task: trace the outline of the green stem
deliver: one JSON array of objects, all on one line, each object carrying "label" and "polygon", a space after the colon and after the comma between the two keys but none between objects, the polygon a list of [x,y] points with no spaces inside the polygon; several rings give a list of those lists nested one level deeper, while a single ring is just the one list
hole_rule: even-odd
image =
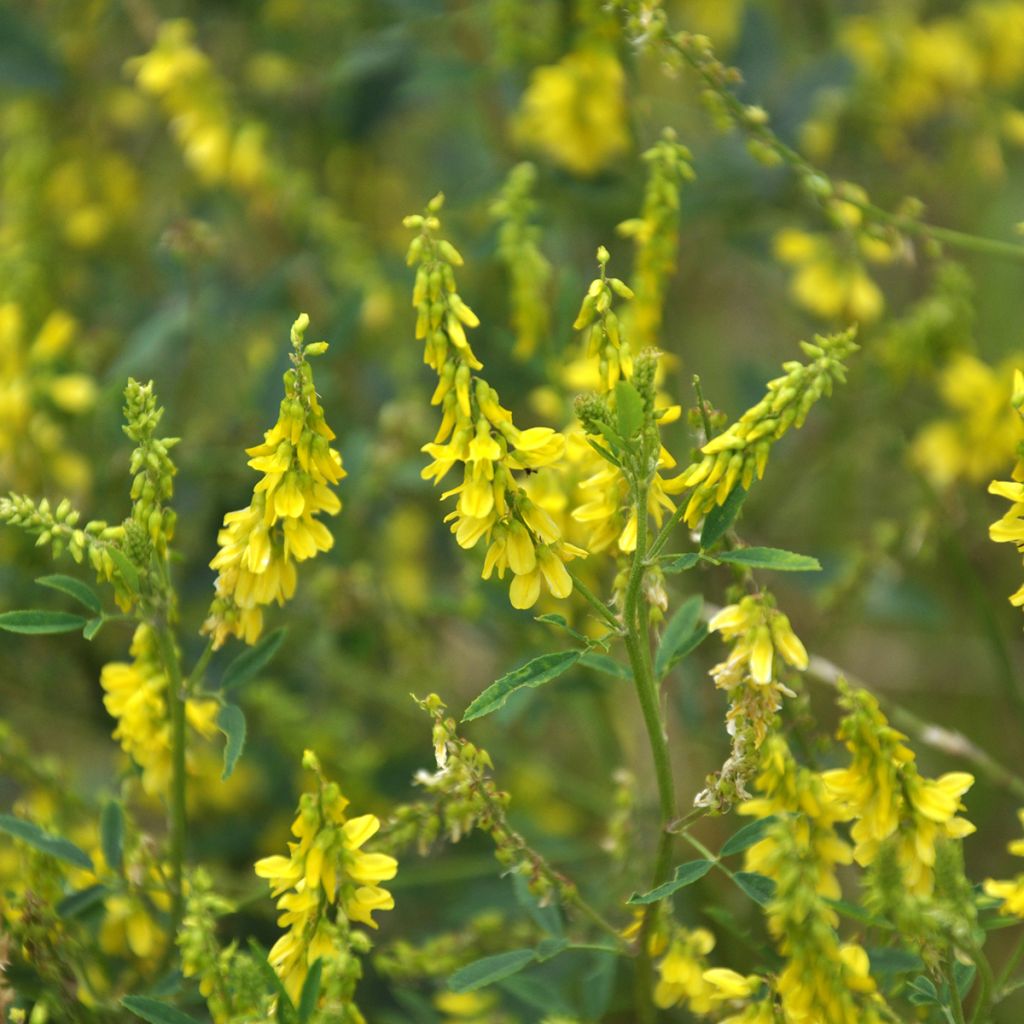
[{"label": "green stem", "polygon": [[599,614],[616,632],[621,631],[621,624],[610,610],[581,580],[576,574],[570,571],[570,576],[574,584],[574,588]]},{"label": "green stem", "polygon": [[954,972],[951,965],[945,965],[944,973],[948,987],[949,987],[953,1016],[957,1024],[967,1024],[959,991],[956,982]]},{"label": "green stem", "polygon": [[171,945],[173,945],[183,917],[184,905],[183,879],[187,828],[186,805],[186,696],[179,657],[170,627],[164,622],[155,626],[161,657],[168,680],[167,697],[170,707],[171,729],[171,791],[168,797],[169,829],[169,855],[171,863]]},{"label": "green stem", "polygon": [[185,685],[186,695],[194,694],[204,676],[207,667],[214,651],[213,640],[210,639],[186,680]]},{"label": "green stem", "polygon": [[[637,487],[636,499],[637,523],[637,539],[625,597],[623,616],[626,633],[624,639],[653,758],[659,798],[660,830],[651,887],[656,887],[667,879],[671,862],[672,836],[668,830],[676,816],[676,801],[666,733],[660,711],[658,690],[651,661],[647,606],[642,594],[643,576],[648,560],[647,499],[649,483]],[[653,965],[649,950],[649,938],[655,922],[656,906],[652,904],[645,909],[640,931],[636,978],[636,1007],[641,1024],[650,1024],[656,1017],[652,999],[653,985]]]},{"label": "green stem", "polygon": [[975,946],[970,950],[979,975],[979,990],[973,1011],[970,1018],[970,1024],[983,1024],[990,1009],[994,992],[994,975],[988,959],[984,954],[980,946]]}]

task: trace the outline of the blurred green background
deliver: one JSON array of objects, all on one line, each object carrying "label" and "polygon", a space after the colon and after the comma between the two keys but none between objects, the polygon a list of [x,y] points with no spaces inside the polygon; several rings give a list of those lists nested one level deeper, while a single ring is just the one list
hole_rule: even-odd
[{"label": "blurred green background", "polygon": [[[646,166],[640,155],[669,125],[692,152],[696,179],[682,188],[678,265],[669,283],[660,346],[670,357],[664,390],[692,407],[691,374],[700,373],[708,400],[734,418],[753,402],[802,337],[859,319],[861,347],[847,385],[779,446],[744,510],[743,538],[818,556],[823,573],[771,583],[805,645],[924,718],[962,733],[1014,770],[1024,741],[1024,646],[1019,612],[1005,598],[1019,586],[1020,560],[986,538],[1003,506],[984,487],[1009,473],[1020,428],[1008,411],[1009,369],[1021,352],[1020,263],[905,241],[874,261],[856,235],[806,198],[788,168],[762,166],[737,135],[718,132],[693,77],[639,52],[597,0],[282,0],[188,3],[41,0],[0,4],[0,487],[55,499],[68,494],[88,517],[118,522],[127,512],[127,440],[120,432],[120,394],[127,376],[155,380],[177,456],[178,572],[188,659],[198,655],[220,519],[246,502],[255,478],[242,453],[274,422],[291,320],[308,311],[311,338],[331,341],[316,381],[348,471],[332,552],[302,567],[297,598],[267,622],[290,627],[281,656],[240,698],[249,720],[249,747],[233,781],[197,787],[193,857],[212,862],[233,895],[259,892],[250,863],[282,846],[297,792],[301,749],[312,746],[358,808],[380,814],[413,795],[412,774],[433,762],[428,721],[408,696],[436,690],[457,713],[496,676],[563,641],[529,614],[510,609],[504,586],[479,581],[480,554],[460,552],[443,523],[438,493],[418,476],[436,426],[431,377],[415,341],[402,219],[443,188],[447,232],[466,258],[459,291],[482,319],[473,345],[518,422],[565,426],[572,406],[560,370],[579,350],[571,324],[601,243],[612,250],[612,270],[629,280],[633,245],[615,227],[641,210]],[[1010,240],[1024,204],[1024,2],[679,1],[665,5],[675,26],[709,32],[723,57],[744,71],[743,99],[764,106],[782,138],[889,210],[915,195],[933,223]],[[640,848],[650,842],[654,789],[634,698],[622,682],[581,669],[466,730],[491,753],[518,827],[598,899],[644,887],[633,857],[611,877],[602,849],[617,770],[635,773]],[[23,759],[52,764],[89,811],[125,769],[98,688],[101,665],[126,657],[128,631],[110,626],[97,639],[5,637],[0,644],[0,702],[7,732],[0,781],[4,809],[47,789]],[[435,934],[488,907],[521,914],[484,841],[475,838],[402,863],[380,942]],[[555,268],[543,295],[552,325],[529,360],[515,357],[508,276],[489,209],[513,165],[534,160],[540,247]],[[725,757],[724,704],[705,674],[724,648],[712,638],[670,678],[667,701],[678,788],[685,802]],[[1003,846],[1017,832],[1014,795],[980,775],[967,804],[980,833],[965,844],[972,877],[1012,874]],[[0,609],[63,606],[31,582],[51,565],[27,537],[0,534]],[[826,303],[804,303],[778,233],[796,230],[819,241],[811,261]],[[400,1005],[371,967],[359,999],[372,1021],[431,1019],[425,1003]],[[712,902],[737,912],[756,947],[761,933],[720,878],[707,877],[688,911]],[[724,578],[699,571],[671,585],[671,606],[698,589],[721,604]],[[965,763],[917,742],[922,769],[932,776]],[[808,682],[808,704],[826,732],[835,718],[827,692]],[[748,939],[720,931],[723,958],[749,962]],[[681,462],[694,443],[684,418],[667,435]],[[266,900],[237,926],[275,933]],[[711,846],[735,829],[735,821],[703,824]],[[594,584],[608,591],[613,568],[595,566]],[[538,1019],[512,1000],[517,1020]],[[808,757],[835,758],[811,743]]]}]

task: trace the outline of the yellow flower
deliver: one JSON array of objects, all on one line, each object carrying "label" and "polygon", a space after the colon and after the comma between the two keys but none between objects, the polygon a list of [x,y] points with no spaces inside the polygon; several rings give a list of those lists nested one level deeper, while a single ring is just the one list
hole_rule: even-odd
[{"label": "yellow flower", "polygon": [[883,295],[865,269],[865,261],[880,263],[891,260],[891,253],[887,246],[872,239],[858,237],[852,244],[844,245],[845,239],[823,234],[812,234],[796,229],[785,229],[776,235],[774,248],[777,260],[795,267],[791,287],[794,299],[800,306],[825,319],[870,323],[880,316],[884,307]]},{"label": "yellow flower", "polygon": [[542,151],[558,164],[578,176],[592,176],[629,148],[624,91],[625,77],[621,64],[610,50],[591,46],[567,54],[556,64],[534,70],[515,121],[514,132],[521,144]]},{"label": "yellow flower", "polygon": [[[148,625],[142,624],[136,629],[130,649],[132,663],[111,662],[102,669],[100,682],[104,692],[104,707],[118,722],[112,735],[140,769],[143,789],[151,796],[161,796],[168,792],[171,774],[171,727],[166,694],[168,682],[160,657],[155,635]],[[216,733],[215,717],[219,706],[216,700],[190,698],[186,703],[186,719],[189,725],[204,738],[211,739]],[[189,768],[194,770],[190,753]]]},{"label": "yellow flower", "polygon": [[457,507],[446,518],[459,546],[469,550],[485,539],[488,545],[481,576],[486,579],[496,572],[501,580],[509,569],[513,575],[509,595],[514,608],[528,609],[540,598],[542,581],[553,596],[564,599],[572,592],[572,580],[563,563],[587,553],[563,539],[559,527],[548,513],[532,501],[516,473],[542,469],[560,461],[565,451],[565,438],[548,427],[517,428],[509,411],[501,406],[498,392],[473,372],[482,369],[466,335],[466,328],[475,328],[480,321],[457,294],[452,267],[463,263],[460,254],[448,241],[434,236],[441,226],[437,215],[444,199],[438,195],[428,207],[426,215],[406,218],[406,226],[422,230],[409,247],[408,263],[418,264],[412,302],[417,311],[416,337],[425,341],[424,361],[438,373],[438,383],[431,401],[442,408],[442,419],[434,439],[421,449],[433,459],[421,472],[421,477],[438,482],[461,463],[463,482],[441,494],[442,500],[458,495]]},{"label": "yellow flower", "polygon": [[674,934],[667,952],[657,965],[659,977],[654,993],[654,1002],[659,1008],[666,1009],[683,1003],[695,1013],[705,1013],[713,1007],[716,986],[705,979],[704,974],[708,970],[705,958],[715,946],[714,936],[706,929],[698,928],[691,931],[679,928]]},{"label": "yellow flower", "polygon": [[275,601],[280,605],[293,596],[297,577],[295,564],[332,548],[333,536],[317,517],[321,514],[336,515],[342,504],[331,488],[346,475],[339,453],[329,445],[335,434],[327,425],[315,391],[312,370],[306,357],[326,350],[326,343],[303,346],[309,316],[302,314],[292,327],[293,367],[284,375],[285,391],[276,425],[265,433],[263,444],[247,449],[250,467],[264,474],[255,486],[252,501],[246,508],[228,513],[218,536],[219,551],[209,565],[219,571],[215,584],[216,595],[202,632],[211,633],[217,648],[232,634],[251,644],[259,638],[263,623],[261,607]]},{"label": "yellow flower", "polygon": [[938,390],[951,415],[928,424],[919,431],[911,446],[911,460],[924,472],[935,487],[946,488],[960,478],[977,483],[989,477],[1014,455],[1021,434],[1018,416],[1005,400],[1010,383],[1013,358],[994,369],[972,355],[961,353],[954,356],[938,376]]},{"label": "yellow flower", "polygon": [[[1003,901],[1001,908],[1002,912],[1024,918],[1024,873],[1020,873],[1014,879],[1003,881],[989,878],[984,883],[984,890],[988,895]],[[1010,853],[1019,857],[1024,857],[1024,840],[1014,840],[1008,846]],[[1024,810],[1019,810],[1018,815],[1021,825],[1024,826]]]},{"label": "yellow flower", "polygon": [[381,822],[371,813],[350,819],[345,813],[348,802],[336,785],[324,778],[314,752],[305,751],[303,765],[317,774],[317,790],[303,794],[292,831],[299,841],[289,843],[289,856],[276,855],[263,858],[255,864],[255,874],[268,880],[281,913],[277,924],[288,929],[271,948],[268,958],[293,1001],[297,1002],[310,967],[319,959],[323,959],[325,972],[343,972],[350,944],[349,929],[352,921],[376,928],[372,915],[375,911],[393,909],[394,898],[378,884],[396,876],[397,860],[385,854],[364,852],[361,848],[378,830]]}]

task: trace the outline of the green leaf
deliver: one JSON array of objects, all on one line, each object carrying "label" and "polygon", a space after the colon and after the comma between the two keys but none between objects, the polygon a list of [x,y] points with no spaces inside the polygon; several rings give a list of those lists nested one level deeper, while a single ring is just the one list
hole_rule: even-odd
[{"label": "green leaf", "polygon": [[283,642],[287,631],[286,626],[275,630],[262,639],[254,646],[243,651],[226,667],[220,686],[225,691],[229,691],[251,680],[267,666],[276,654]]},{"label": "green leaf", "polygon": [[536,952],[532,949],[518,949],[480,959],[454,972],[448,980],[449,989],[457,993],[470,992],[486,986],[517,973],[536,960]]},{"label": "green leaf", "polygon": [[908,1000],[912,1005],[920,1005],[939,1004],[938,992],[931,980],[926,975],[920,975],[908,984],[909,993]]},{"label": "green leaf", "polygon": [[655,657],[655,676],[660,679],[677,660],[677,652],[693,635],[699,626],[702,601],[701,595],[695,595],[684,602],[675,612],[667,623]]},{"label": "green leaf", "polygon": [[587,651],[580,657],[579,664],[621,679],[632,680],[632,674],[630,670],[611,657],[591,651]]},{"label": "green leaf", "polygon": [[109,800],[102,809],[100,820],[101,847],[107,864],[113,871],[120,873],[123,865],[124,813],[120,803],[114,800]]},{"label": "green leaf", "polygon": [[696,552],[690,552],[679,555],[675,555],[665,556],[669,560],[661,566],[663,572],[671,574],[689,570],[696,566],[700,560],[700,554]]},{"label": "green leaf", "polygon": [[316,1009],[320,991],[322,970],[322,958],[317,958],[308,973],[302,987],[298,1008],[298,1014],[299,1024],[306,1024],[311,1018]]},{"label": "green leaf", "polygon": [[266,987],[277,994],[278,1004],[278,1020],[283,1022],[295,1020],[295,1007],[280,978],[267,959],[267,952],[255,939],[249,938],[248,945],[253,957],[253,962],[263,977]]},{"label": "green leaf", "polygon": [[913,971],[921,972],[925,965],[918,955],[907,950],[893,947],[869,947],[867,951],[870,963],[870,970],[873,975],[887,974],[891,975]]},{"label": "green leaf", "polygon": [[60,918],[69,919],[76,917],[103,901],[109,891],[106,885],[100,884],[95,884],[80,890],[76,891],[63,898],[57,905],[56,909]]},{"label": "green leaf", "polygon": [[671,895],[680,889],[694,883],[707,874],[713,866],[713,862],[709,860],[694,860],[683,864],[677,867],[673,878],[645,894],[634,894],[626,901],[630,905],[645,905],[657,902]]},{"label": "green leaf", "polygon": [[580,660],[581,652],[573,650],[543,655],[508,673],[492,684],[471,703],[462,717],[463,722],[471,721],[493,712],[504,705],[509,697],[518,690],[525,687],[535,688],[560,676]]},{"label": "green leaf", "polygon": [[741,871],[735,874],[734,879],[737,884],[749,897],[762,906],[766,905],[774,897],[775,889],[775,884],[773,880],[763,875],[757,873]]},{"label": "green leaf", "polygon": [[88,641],[92,641],[107,620],[102,616],[98,616],[88,620],[83,627],[83,637]]},{"label": "green leaf", "polygon": [[44,634],[58,634],[82,629],[87,620],[79,615],[58,611],[28,610],[17,610],[0,614],[0,629],[15,633],[39,635]]},{"label": "green leaf", "polygon": [[538,961],[543,962],[553,958],[570,947],[569,941],[563,936],[552,936],[544,939],[536,946],[536,957]]},{"label": "green leaf", "polygon": [[534,617],[535,621],[554,625],[564,630],[581,642],[586,643],[588,638],[570,626],[564,616],[554,613],[549,613]]},{"label": "green leaf", "polygon": [[196,1019],[167,1004],[145,996],[124,996],[121,1001],[121,1005],[137,1016],[151,1024],[200,1024]]},{"label": "green leaf", "polygon": [[615,384],[616,412],[619,431],[623,438],[630,438],[636,435],[643,426],[644,418],[644,405],[642,397],[634,386],[626,380],[620,380]]},{"label": "green leaf", "polygon": [[140,590],[140,581],[138,570],[120,549],[110,545],[107,549],[126,587],[134,594],[138,594]]},{"label": "green leaf", "polygon": [[776,815],[770,815],[763,818],[747,823],[736,832],[725,842],[720,851],[720,857],[729,856],[743,851],[759,842],[767,828],[779,819]]},{"label": "green leaf", "polygon": [[736,486],[722,504],[711,509],[706,516],[700,539],[700,546],[702,550],[707,550],[723,537],[733,524],[738,516],[747,492],[742,487]]},{"label": "green leaf", "polygon": [[43,852],[90,871],[95,869],[90,857],[76,845],[61,837],[48,834],[32,822],[7,814],[0,814],[0,830],[25,842]]},{"label": "green leaf", "polygon": [[224,764],[221,780],[226,781],[232,774],[244,747],[246,736],[246,722],[244,714],[238,706],[230,703],[222,706],[217,715],[217,726],[225,735],[226,739],[224,751]]},{"label": "green leaf", "polygon": [[[541,1011],[545,1020],[556,1014],[566,1017],[572,1015],[572,1007],[568,1005],[558,990],[547,980],[534,973],[513,975],[502,979],[498,982],[498,987],[509,994],[515,999],[536,1010]],[[542,1018],[533,1015],[530,1019],[537,1020]]]},{"label": "green leaf", "polygon": [[966,964],[958,962],[953,965],[953,975],[957,990],[962,1000],[967,997],[973,985],[976,975],[976,968],[974,964]]},{"label": "green leaf", "polygon": [[34,581],[38,584],[59,591],[75,599],[97,615],[101,613],[101,604],[98,595],[85,583],[75,578],[60,574],[41,576]]},{"label": "green leaf", "polygon": [[715,557],[720,561],[755,569],[764,569],[782,571],[820,571],[822,567],[816,558],[770,547],[749,547],[736,550],[717,553]]}]

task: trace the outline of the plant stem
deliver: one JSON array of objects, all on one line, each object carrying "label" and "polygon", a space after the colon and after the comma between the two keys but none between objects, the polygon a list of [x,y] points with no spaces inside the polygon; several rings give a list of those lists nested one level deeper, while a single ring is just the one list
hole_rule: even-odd
[{"label": "plant stem", "polygon": [[610,610],[580,579],[576,574],[570,571],[570,575],[573,581],[574,588],[599,614],[616,632],[621,631],[621,624]]},{"label": "plant stem", "polygon": [[951,1006],[954,1018],[957,1024],[967,1024],[961,998],[952,967],[947,965],[943,972],[950,992]]},{"label": "plant stem", "polygon": [[[659,705],[659,695],[651,661],[648,608],[642,594],[643,577],[648,557],[647,502],[649,483],[645,481],[636,488],[637,538],[624,604],[623,616],[626,633],[624,638],[653,759],[658,790],[660,815],[660,832],[650,888],[658,887],[668,876],[671,860],[672,836],[668,829],[676,817],[676,802],[667,739]],[[653,966],[649,950],[649,937],[655,922],[655,905],[651,904],[645,910],[640,932],[636,979],[636,1007],[641,1024],[648,1024],[656,1018],[652,999],[653,983]]]},{"label": "plant stem", "polygon": [[186,722],[185,718],[186,698],[179,657],[171,630],[165,621],[155,626],[162,661],[168,678],[167,696],[170,708],[171,728],[171,791],[168,797],[169,831],[169,855],[171,863],[171,943],[172,947],[182,920],[184,907],[183,878],[187,829],[186,804]]}]

